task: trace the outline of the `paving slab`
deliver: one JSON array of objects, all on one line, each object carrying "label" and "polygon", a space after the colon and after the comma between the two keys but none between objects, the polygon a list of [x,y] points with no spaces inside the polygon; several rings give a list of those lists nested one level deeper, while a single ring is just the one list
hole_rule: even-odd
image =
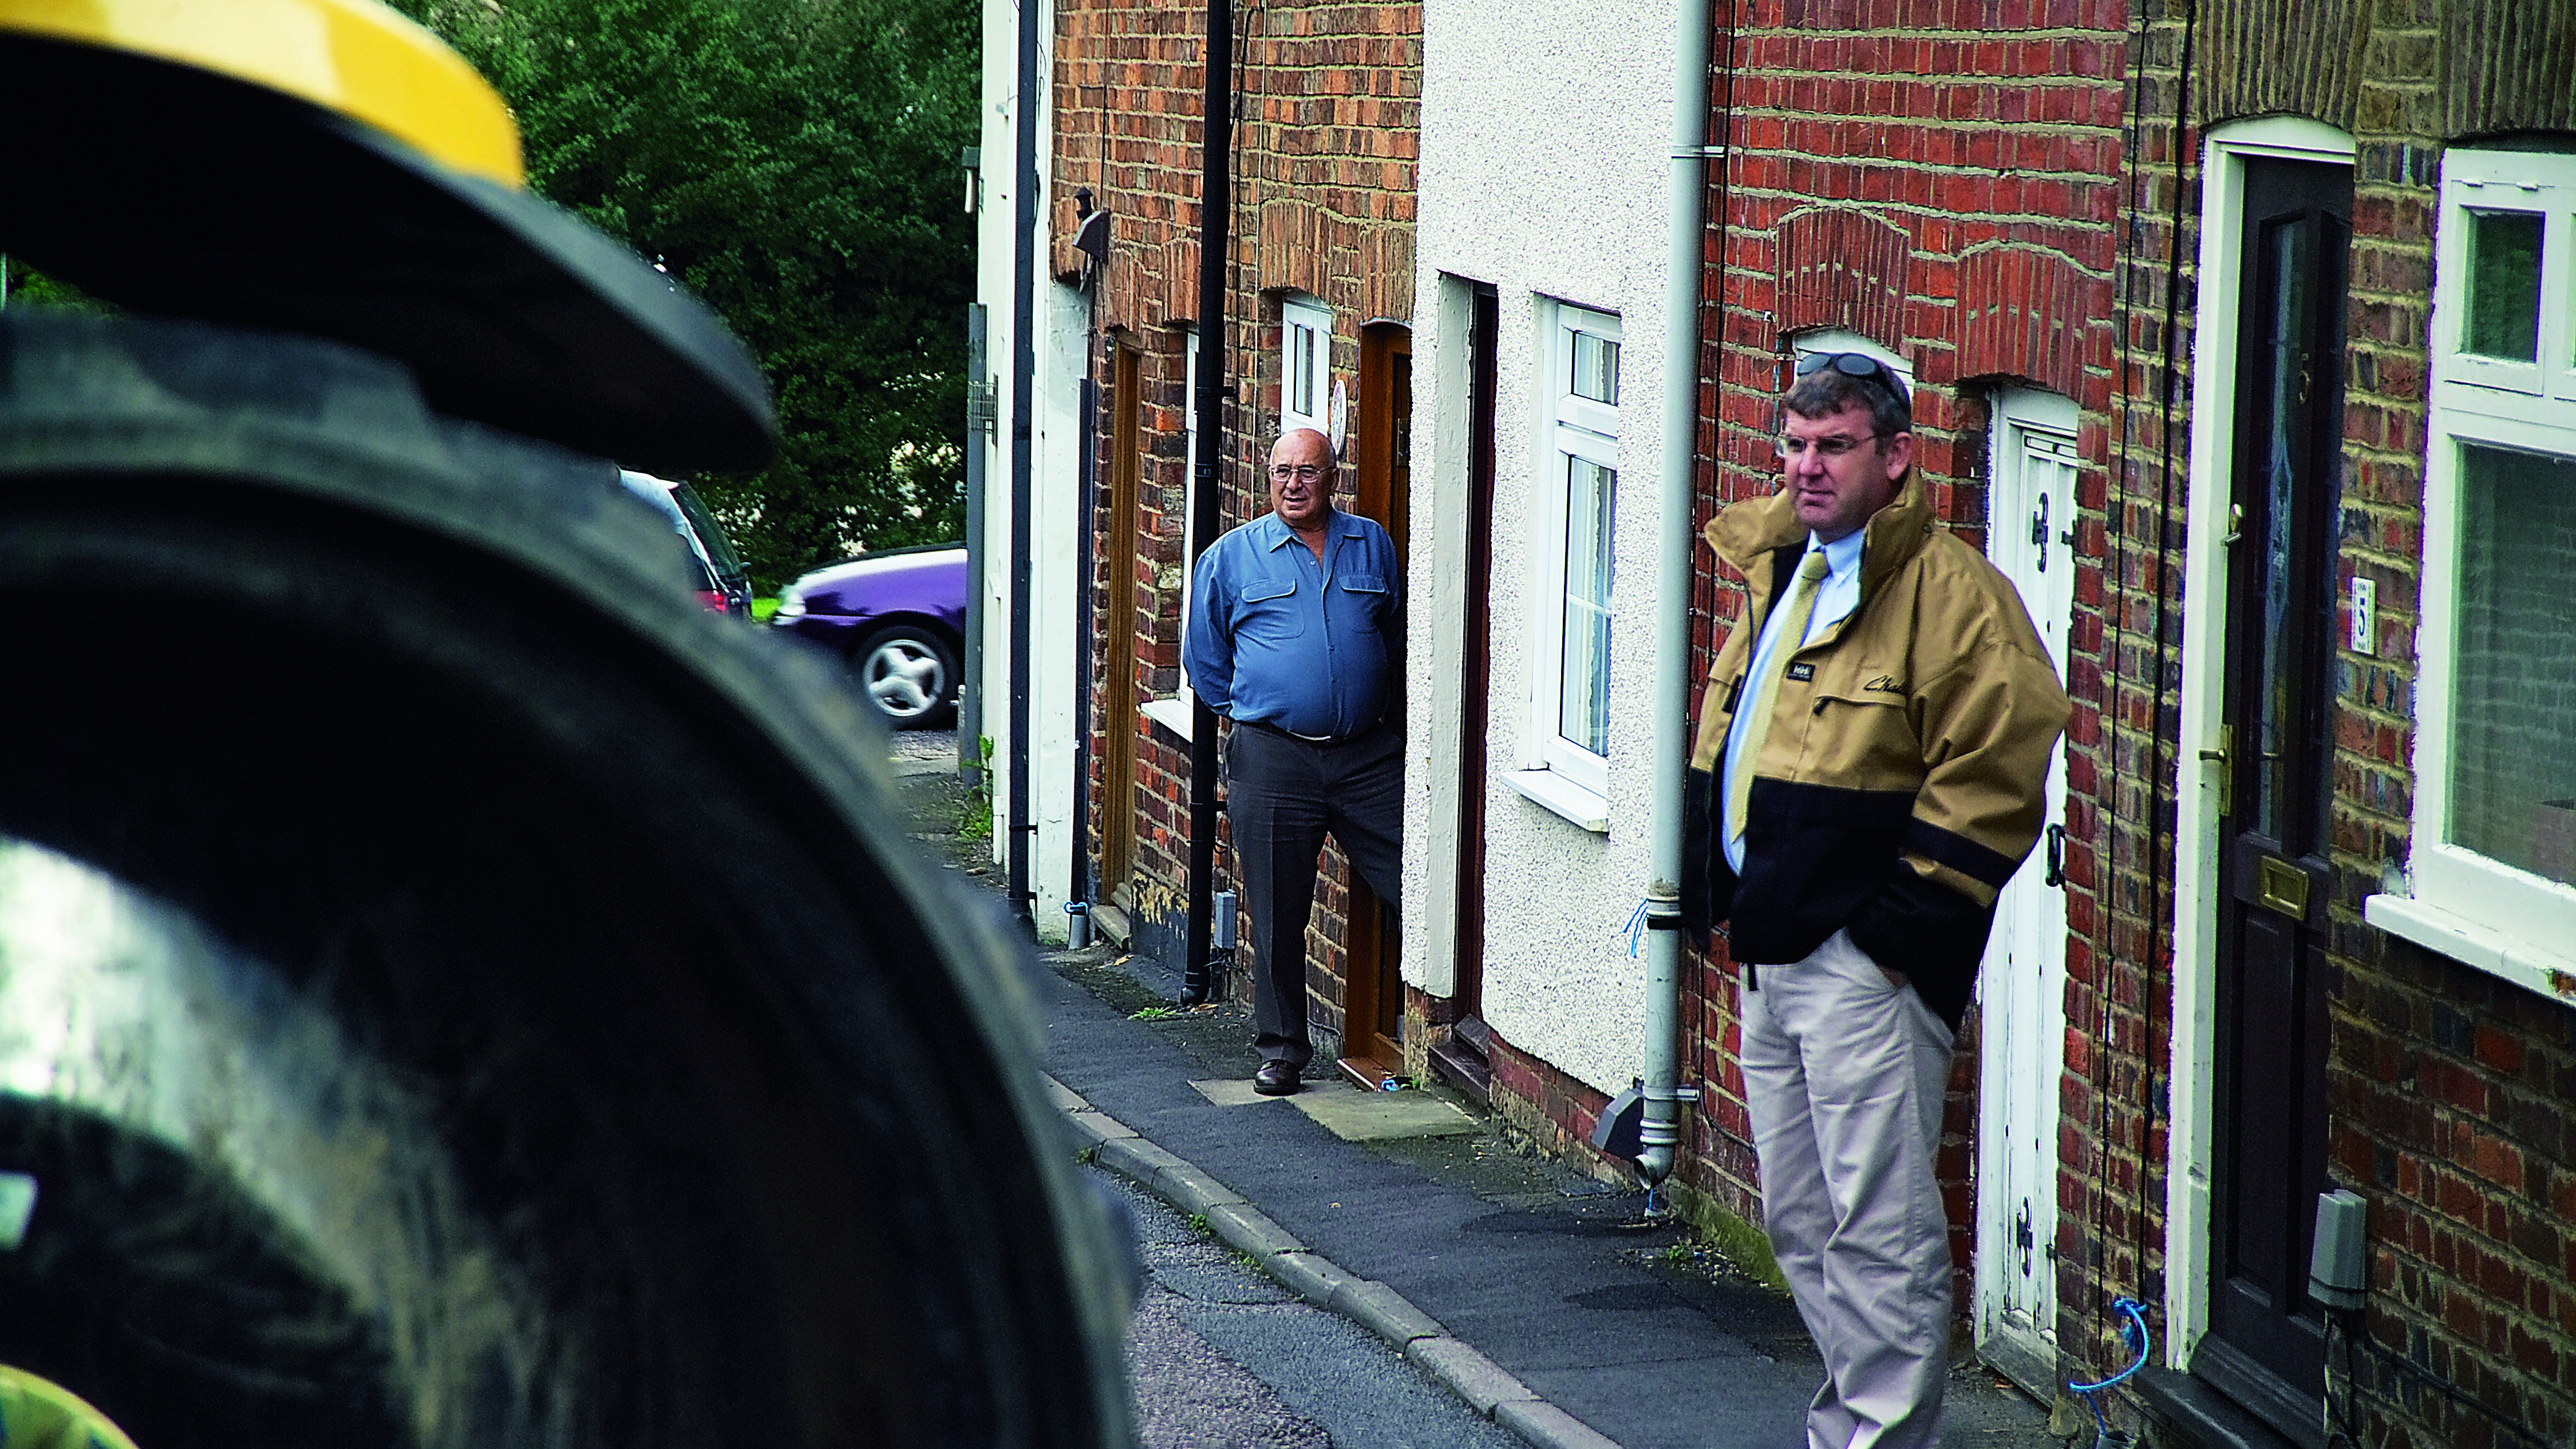
[{"label": "paving slab", "polygon": [[1419,1091],[1369,1092],[1341,1083],[1315,1084],[1288,1099],[1299,1111],[1343,1140],[1357,1142],[1441,1135],[1471,1135],[1485,1130],[1482,1123],[1446,1099]]},{"label": "paving slab", "polygon": [[1214,1105],[1224,1107],[1249,1106],[1282,1101],[1286,1099],[1258,1094],[1248,1077],[1192,1080],[1189,1085]]}]

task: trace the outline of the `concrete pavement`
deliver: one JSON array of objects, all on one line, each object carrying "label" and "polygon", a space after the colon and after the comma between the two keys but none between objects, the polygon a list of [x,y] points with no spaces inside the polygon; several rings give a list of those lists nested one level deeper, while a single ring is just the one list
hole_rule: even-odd
[{"label": "concrete pavement", "polygon": [[[1644,1193],[1594,1181],[1510,1141],[1497,1124],[1433,1090],[1374,1093],[1320,1081],[1290,1099],[1252,1095],[1249,1013],[1228,1004],[1173,1011],[1177,976],[1108,947],[1045,954],[1031,981],[1044,1017],[1046,1063],[1068,1126],[1068,1148],[1154,1192],[1255,1262],[1285,1288],[1374,1332],[1476,1410],[1534,1445],[1585,1449],[1796,1449],[1822,1367],[1791,1304],[1668,1221],[1646,1219]],[[916,836],[971,886],[999,889],[987,842],[958,840],[953,734],[898,736],[893,767],[916,814]],[[2043,1408],[1966,1358],[1953,1370],[1942,1449],[2060,1449]]]},{"label": "concrete pavement", "polygon": [[[1435,1092],[1372,1093],[1323,1082],[1290,1099],[1256,1098],[1236,1085],[1253,1064],[1239,1010],[1133,1014],[1151,992],[1111,951],[1053,952],[1041,983],[1050,1071],[1077,1151],[1158,1193],[1309,1301],[1337,1309],[1383,1338],[1477,1409],[1533,1444],[1578,1449],[1794,1449],[1821,1368],[1790,1303],[1758,1282],[1693,1264],[1688,1233],[1668,1221],[1645,1221],[1643,1193],[1619,1191],[1513,1150],[1489,1124]],[[1944,1446],[2053,1449],[2044,1411],[1970,1362],[1954,1372]]]}]

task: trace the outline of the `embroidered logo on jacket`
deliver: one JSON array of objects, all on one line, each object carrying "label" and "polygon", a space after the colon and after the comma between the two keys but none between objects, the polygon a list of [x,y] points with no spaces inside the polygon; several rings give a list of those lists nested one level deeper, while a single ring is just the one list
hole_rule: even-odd
[{"label": "embroidered logo on jacket", "polygon": [[1785,671],[1785,679],[1802,682],[1811,681],[1815,674],[1815,665],[1806,661],[1789,664]]},{"label": "embroidered logo on jacket", "polygon": [[1864,692],[1883,692],[1902,695],[1906,692],[1904,685],[1891,676],[1882,675],[1869,680],[1863,687]]}]

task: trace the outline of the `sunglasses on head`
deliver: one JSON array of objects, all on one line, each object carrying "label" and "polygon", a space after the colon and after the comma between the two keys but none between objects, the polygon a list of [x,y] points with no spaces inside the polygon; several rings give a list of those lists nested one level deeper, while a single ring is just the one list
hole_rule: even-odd
[{"label": "sunglasses on head", "polygon": [[1894,372],[1876,358],[1857,352],[1811,353],[1798,359],[1794,368],[1796,377],[1805,378],[1830,367],[1850,377],[1875,380],[1910,409],[1910,393]]}]

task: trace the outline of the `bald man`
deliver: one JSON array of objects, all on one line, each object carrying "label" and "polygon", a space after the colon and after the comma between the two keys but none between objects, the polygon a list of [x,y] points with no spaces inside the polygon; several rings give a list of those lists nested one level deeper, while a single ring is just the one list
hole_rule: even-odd
[{"label": "bald man", "polygon": [[1184,647],[1184,665],[1198,697],[1233,722],[1227,765],[1228,805],[1240,883],[1253,926],[1256,1092],[1276,1096],[1295,1092],[1314,1054],[1307,1010],[1306,938],[1321,847],[1328,832],[1372,891],[1391,904],[1399,898],[1402,788],[1402,734],[1389,720],[1402,638],[1398,570],[1391,539],[1376,522],[1332,508],[1338,463],[1324,434],[1299,428],[1280,437],[1269,458],[1270,512],[1225,534],[1198,561]]}]

